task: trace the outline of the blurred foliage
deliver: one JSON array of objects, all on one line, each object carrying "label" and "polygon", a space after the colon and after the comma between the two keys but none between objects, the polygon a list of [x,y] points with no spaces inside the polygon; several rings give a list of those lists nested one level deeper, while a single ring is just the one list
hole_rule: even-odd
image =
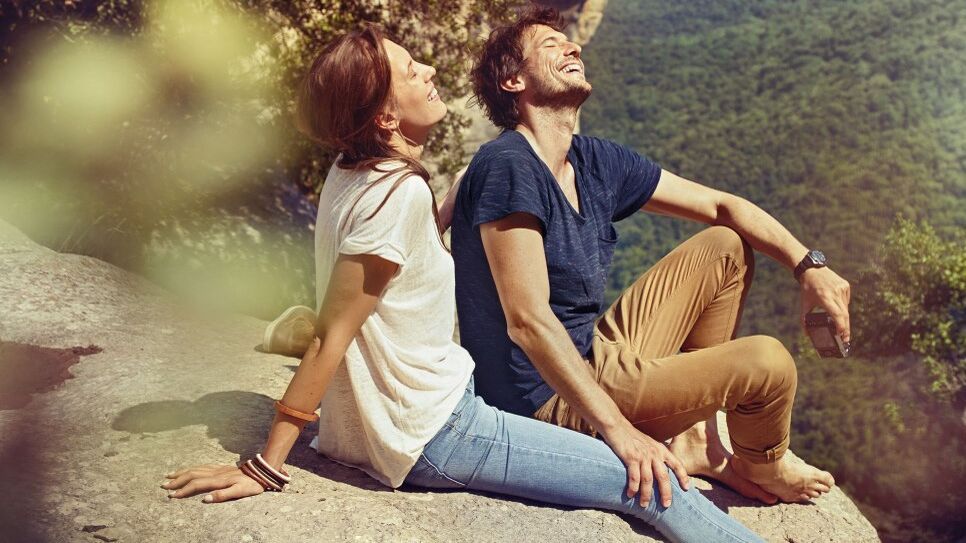
[{"label": "blurred foliage", "polygon": [[[966,218],[966,3],[952,0],[798,1],[765,0],[674,2],[651,0],[611,0],[600,28],[583,54],[594,93],[581,112],[583,132],[624,142],[681,175],[745,197],[772,213],[808,246],[824,250],[833,268],[851,282],[855,358],[822,361],[803,340],[798,325],[799,289],[789,272],[760,254],[740,332],[770,334],[797,348],[800,385],[793,423],[792,446],[804,459],[831,470],[888,541],[950,541],[966,535],[966,433],[959,418],[963,375],[963,229]],[[664,254],[703,226],[639,213],[618,225],[620,236],[609,283],[612,298]]]},{"label": "blurred foliage", "polygon": [[819,359],[804,339],[796,355],[799,372],[799,386],[793,414],[792,449],[809,462],[828,470],[878,530],[884,542],[923,542],[960,541],[966,530],[966,521],[961,514],[966,508],[966,433],[956,411],[950,410],[923,390],[931,378],[916,356],[837,359]]},{"label": "blurred foliage", "polygon": [[[0,3],[0,97],[6,106],[0,113],[0,215],[40,242],[54,249],[91,255],[141,273],[200,302],[268,318],[292,303],[314,304],[313,232],[315,198],[333,157],[297,133],[291,121],[296,85],[315,53],[334,36],[367,21],[381,22],[416,58],[437,66],[437,85],[443,96],[453,100],[468,93],[466,76],[472,48],[482,37],[487,22],[508,17],[520,0],[453,3],[433,0],[415,2],[238,0],[100,1],[15,1]],[[455,171],[464,160],[461,133],[467,119],[452,113],[440,124],[428,146],[439,174]]]},{"label": "blurred foliage", "polygon": [[856,326],[866,337],[859,337],[859,343],[869,345],[861,353],[866,356],[885,356],[914,352],[920,356],[928,374],[928,391],[942,401],[953,401],[959,409],[966,403],[966,290],[966,237],[962,232],[952,240],[942,240],[928,224],[917,224],[901,218],[887,236],[874,264],[861,276],[860,281],[876,285],[874,294],[863,300],[856,314]]}]

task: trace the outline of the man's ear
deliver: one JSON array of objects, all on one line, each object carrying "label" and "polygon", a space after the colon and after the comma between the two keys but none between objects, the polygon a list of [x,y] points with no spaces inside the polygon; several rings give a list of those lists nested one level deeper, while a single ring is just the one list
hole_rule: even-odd
[{"label": "man's ear", "polygon": [[375,122],[380,129],[390,131],[396,131],[399,127],[399,121],[396,115],[388,112],[378,114],[375,118]]},{"label": "man's ear", "polygon": [[525,83],[520,74],[516,74],[505,79],[500,84],[500,88],[503,90],[514,93],[519,93],[525,89]]}]

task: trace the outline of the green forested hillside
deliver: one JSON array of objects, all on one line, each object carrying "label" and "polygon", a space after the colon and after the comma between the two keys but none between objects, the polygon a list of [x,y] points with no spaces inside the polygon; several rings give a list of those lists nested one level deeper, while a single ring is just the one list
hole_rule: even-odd
[{"label": "green forested hillside", "polygon": [[[776,216],[808,245],[823,249],[840,272],[852,277],[868,260],[897,214],[926,219],[941,232],[966,226],[966,39],[966,1],[733,1],[665,2],[645,0],[611,1],[603,23],[584,55],[595,93],[582,112],[583,131],[627,143],[681,175],[748,197]],[[693,231],[663,219],[639,217],[625,224],[612,282],[612,294],[636,274],[660,250]],[[761,281],[781,288],[754,291],[746,320],[758,330],[788,336],[795,332],[796,290],[788,275],[769,265],[758,267]]]},{"label": "green forested hillside", "polygon": [[[683,176],[747,197],[774,215],[808,246],[825,250],[834,268],[853,283],[853,331],[859,356],[845,361],[822,361],[811,356],[798,331],[798,288],[790,273],[761,255],[741,332],[775,334],[798,353],[800,385],[793,424],[793,447],[808,460],[831,469],[888,541],[954,541],[966,534],[962,513],[966,508],[966,432],[955,420],[964,400],[936,400],[913,334],[882,323],[908,316],[882,309],[900,307],[883,294],[880,279],[894,272],[885,240],[898,215],[931,225],[963,257],[962,233],[966,224],[966,1],[883,0],[867,1],[817,0],[805,1],[749,0],[676,2],[649,0],[610,0],[603,22],[583,54],[594,93],[582,110],[582,132],[625,143]],[[640,213],[619,225],[620,239],[608,288],[611,298],[672,247],[701,226]],[[964,312],[960,297],[939,311],[952,326],[947,359],[962,370]],[[960,287],[936,292],[961,292],[962,267],[938,273]],[[917,267],[912,246],[905,266]]]}]

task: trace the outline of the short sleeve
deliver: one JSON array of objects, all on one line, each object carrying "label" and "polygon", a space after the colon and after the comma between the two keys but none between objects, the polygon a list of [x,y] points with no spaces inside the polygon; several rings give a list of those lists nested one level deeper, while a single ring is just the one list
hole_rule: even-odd
[{"label": "short sleeve", "polygon": [[604,182],[609,185],[613,198],[613,211],[611,220],[615,222],[628,217],[642,208],[651,197],[656,189],[662,170],[658,164],[630,149],[614,142],[591,137],[595,158],[598,162],[599,174]]},{"label": "short sleeve", "polygon": [[478,157],[467,171],[470,191],[470,197],[467,203],[472,224],[475,228],[481,224],[501,219],[513,213],[525,213],[535,216],[541,223],[541,227],[545,231],[550,218],[549,199],[546,180],[540,178],[539,163],[535,164],[536,159],[524,153],[506,151]]},{"label": "short sleeve", "polygon": [[409,175],[391,192],[396,180],[388,179],[380,181],[360,196],[347,219],[346,230],[339,247],[339,253],[349,255],[368,254],[378,256],[401,266],[405,264],[414,246],[427,236],[427,224],[433,222],[432,193],[424,181],[417,176]]}]

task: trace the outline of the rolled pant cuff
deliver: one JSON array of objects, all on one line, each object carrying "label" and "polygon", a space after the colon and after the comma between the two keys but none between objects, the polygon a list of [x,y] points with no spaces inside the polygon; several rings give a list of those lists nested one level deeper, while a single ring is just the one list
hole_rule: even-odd
[{"label": "rolled pant cuff", "polygon": [[755,464],[766,464],[776,462],[782,458],[788,448],[788,443],[783,443],[773,448],[762,451],[762,450],[751,449],[740,446],[732,441],[732,447],[735,455],[742,459]]}]

